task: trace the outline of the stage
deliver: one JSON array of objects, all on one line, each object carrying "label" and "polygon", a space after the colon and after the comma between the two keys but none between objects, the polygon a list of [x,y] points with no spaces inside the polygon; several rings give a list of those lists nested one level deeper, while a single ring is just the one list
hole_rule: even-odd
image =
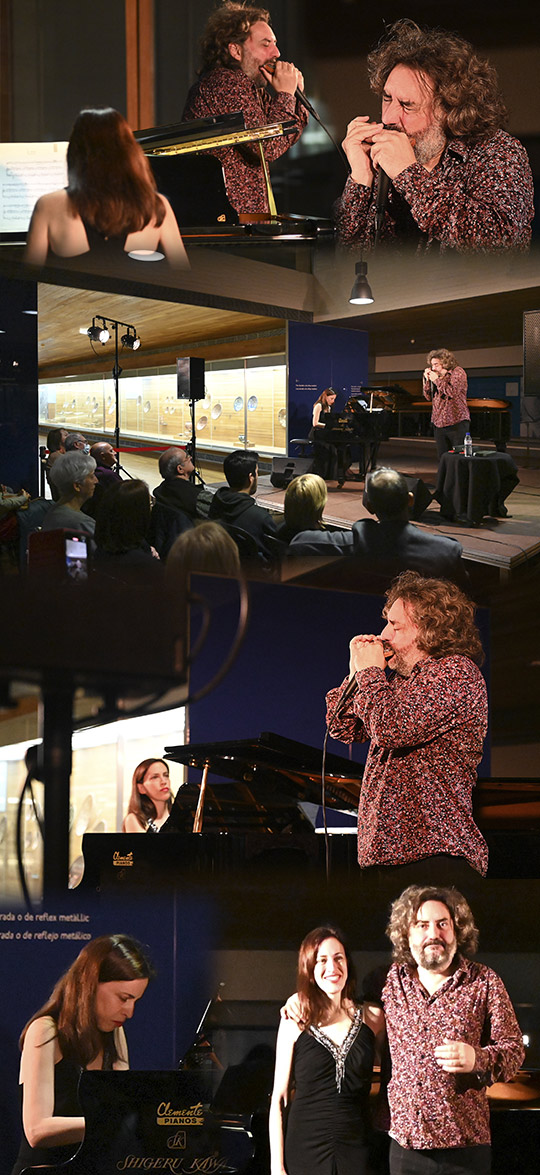
[{"label": "stage", "polygon": [[[461,542],[465,561],[497,569],[502,579],[520,565],[536,558],[540,553],[540,451],[536,449],[527,450],[525,440],[509,443],[507,451],[518,466],[519,483],[506,500],[508,516],[504,518],[484,517],[479,526],[475,527],[442,518],[438,502],[433,501],[416,525],[427,531],[456,538]],[[422,479],[432,493],[437,481],[437,463],[434,441],[429,438],[394,439],[381,445],[377,465],[391,467],[411,477]],[[354,521],[370,516],[362,503],[364,482],[347,482],[341,488],[334,482],[328,482],[328,502],[323,516],[324,522],[350,529]],[[260,476],[257,503],[275,512],[283,512],[284,491],[273,487],[268,476]]]}]

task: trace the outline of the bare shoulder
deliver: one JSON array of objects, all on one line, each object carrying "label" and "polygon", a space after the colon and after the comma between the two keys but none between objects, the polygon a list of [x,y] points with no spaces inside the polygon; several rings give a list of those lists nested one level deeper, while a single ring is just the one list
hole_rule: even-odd
[{"label": "bare shoulder", "polygon": [[41,213],[46,213],[55,214],[67,211],[70,207],[69,197],[65,189],[59,189],[42,195],[36,202],[35,209]]},{"label": "bare shoulder", "polygon": [[55,1022],[51,1016],[42,1016],[32,1022],[28,1028],[25,1037],[25,1044],[35,1047],[40,1047],[52,1041],[56,1041],[57,1037],[57,1027]]},{"label": "bare shoulder", "polygon": [[303,1030],[299,1024],[289,1018],[282,1017],[280,1021],[278,1035],[283,1044],[294,1044]]},{"label": "bare shoulder", "polygon": [[123,823],[123,831],[127,833],[141,833],[145,831],[145,829],[134,812],[129,812],[126,816]]},{"label": "bare shoulder", "polygon": [[383,1031],[385,1026],[384,1014],[382,1008],[376,1004],[368,1003],[364,1003],[363,1008],[363,1020],[372,1030],[376,1036]]}]

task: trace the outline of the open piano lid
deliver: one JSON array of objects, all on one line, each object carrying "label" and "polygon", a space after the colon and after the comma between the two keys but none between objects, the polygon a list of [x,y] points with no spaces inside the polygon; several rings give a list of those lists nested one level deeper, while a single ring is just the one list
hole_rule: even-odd
[{"label": "open piano lid", "polygon": [[[306,802],[317,805],[321,803],[321,780],[322,754],[319,749],[266,731],[257,738],[214,743],[192,744],[166,748],[164,758],[203,770],[207,763],[210,775],[219,777],[206,788],[204,827],[207,831],[264,829],[279,832],[289,825],[298,829],[304,821],[299,805]],[[332,752],[326,755],[325,781],[326,785],[326,806],[334,808],[357,808],[362,772],[362,766]],[[189,782],[178,790],[170,820],[162,831],[185,830],[192,819],[199,797],[199,783]]]}]

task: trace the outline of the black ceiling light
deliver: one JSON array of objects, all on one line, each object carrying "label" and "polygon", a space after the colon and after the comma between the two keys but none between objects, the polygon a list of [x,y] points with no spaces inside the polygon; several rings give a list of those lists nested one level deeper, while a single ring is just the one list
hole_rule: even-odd
[{"label": "black ceiling light", "polygon": [[367,263],[364,261],[358,261],[355,266],[355,279],[349,299],[350,304],[356,305],[360,305],[373,303],[374,299],[371,288],[367,279]]}]

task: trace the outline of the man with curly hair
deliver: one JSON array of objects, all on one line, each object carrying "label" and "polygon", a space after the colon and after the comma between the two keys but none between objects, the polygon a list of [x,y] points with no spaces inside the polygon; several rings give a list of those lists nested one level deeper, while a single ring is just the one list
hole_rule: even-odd
[{"label": "man with curly hair", "polygon": [[464,897],[454,888],[412,885],[393,903],[387,932],[393,944],[393,963],[388,972],[382,994],[392,1066],[388,1095],[390,1114],[390,1175],[419,1175],[423,1172],[490,1175],[490,1127],[486,1088],[495,1082],[508,1081],[517,1073],[524,1058],[522,1035],[508,994],[499,976],[491,969],[472,960],[477,948],[478,934],[471,911]]},{"label": "man with curly hair", "polygon": [[[246,129],[276,123],[294,123],[291,133],[261,142],[221,148],[214,151],[223,164],[225,184],[230,202],[239,214],[273,212],[268,163],[280,157],[299,139],[307,123],[307,114],[295,97],[297,89],[303,90],[303,76],[293,63],[282,61],[267,9],[226,0],[210,15],[201,43],[201,65],[198,81],[190,88],[182,118],[187,121],[217,114],[243,112]],[[267,89],[268,83],[272,88],[271,94]]]},{"label": "man with curly hair", "polygon": [[358,856],[360,867],[403,866],[421,860],[424,866],[454,868],[458,857],[462,873],[470,867],[485,876],[488,862],[488,847],[472,816],[472,794],[487,728],[487,692],[479,667],[484,655],[474,619],[474,605],[457,586],[445,580],[425,578],[413,571],[405,571],[390,585],[383,614],[387,623],[380,635],[356,635],[350,642],[349,678],[327,694],[327,723],[330,736],[346,743],[371,740],[360,792],[358,820]]},{"label": "man with curly hair", "polygon": [[[336,212],[339,240],[347,246],[370,247],[376,240],[409,244],[421,250],[432,248],[472,251],[528,250],[534,213],[532,175],[527,155],[522,145],[502,129],[507,118],[495,70],[459,35],[439,29],[422,29],[407,18],[394,24],[368,59],[369,84],[382,101],[381,121],[373,121],[365,114],[350,121],[343,145],[352,170]],[[383,172],[390,182],[387,199],[377,200]]]},{"label": "man with curly hair", "polygon": [[468,384],[466,372],[458,364],[454,354],[445,348],[431,350],[427,356],[427,365],[423,373],[423,396],[432,402],[432,419],[438,459],[450,449],[462,444],[466,434],[470,428],[470,414],[467,402],[467,390]]}]

